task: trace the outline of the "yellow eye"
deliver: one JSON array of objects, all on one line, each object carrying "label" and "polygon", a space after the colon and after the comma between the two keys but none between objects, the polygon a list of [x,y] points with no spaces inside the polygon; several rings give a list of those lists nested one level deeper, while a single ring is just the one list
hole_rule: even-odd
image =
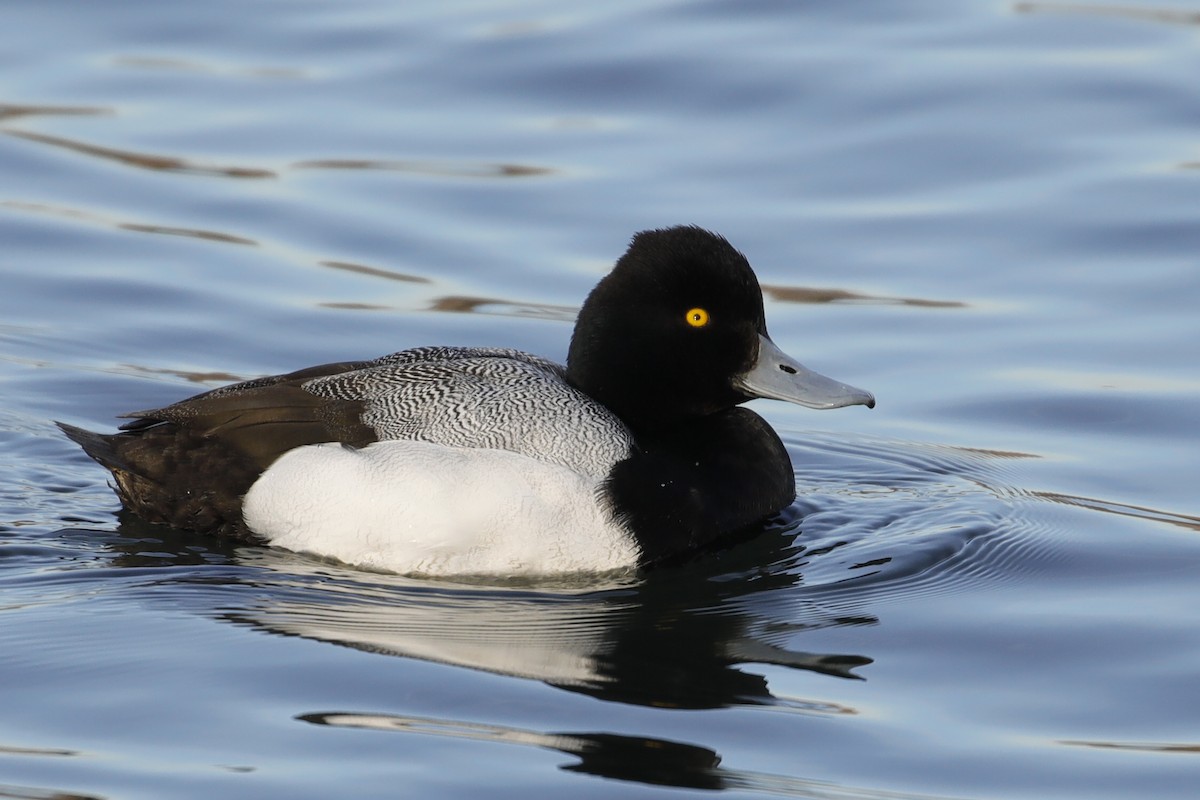
[{"label": "yellow eye", "polygon": [[705,327],[709,322],[710,318],[707,310],[700,307],[696,307],[686,311],[685,319],[690,326],[697,328]]}]

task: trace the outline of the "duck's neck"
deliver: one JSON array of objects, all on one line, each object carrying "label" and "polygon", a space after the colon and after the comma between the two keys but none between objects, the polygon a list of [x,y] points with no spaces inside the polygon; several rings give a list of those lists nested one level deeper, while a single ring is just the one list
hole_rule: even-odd
[{"label": "duck's neck", "polygon": [[[619,416],[638,435],[666,435],[677,429],[682,430],[709,425],[717,418],[733,409],[735,405],[749,399],[732,388],[719,382],[699,388],[693,378],[671,376],[667,367],[659,371],[647,370],[637,371],[632,360],[613,371],[599,370],[583,373],[568,366],[566,377],[569,383]],[[618,375],[616,380],[596,379],[594,375]]]}]

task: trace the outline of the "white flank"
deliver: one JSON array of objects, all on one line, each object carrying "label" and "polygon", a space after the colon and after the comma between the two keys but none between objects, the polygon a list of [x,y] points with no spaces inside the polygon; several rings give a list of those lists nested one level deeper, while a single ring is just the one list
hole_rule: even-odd
[{"label": "white flank", "polygon": [[335,558],[349,564],[404,573],[435,575],[539,575],[613,570],[635,566],[639,549],[624,528],[614,522],[598,502],[598,480],[510,451],[452,447],[411,440],[389,440],[354,449],[335,443],[304,446],[282,455],[253,485],[245,497],[243,512],[247,527],[279,547]]}]

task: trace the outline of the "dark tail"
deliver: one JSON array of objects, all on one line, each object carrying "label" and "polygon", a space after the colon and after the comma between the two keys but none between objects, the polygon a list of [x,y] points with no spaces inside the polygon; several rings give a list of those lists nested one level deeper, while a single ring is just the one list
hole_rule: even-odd
[{"label": "dark tail", "polygon": [[118,436],[114,434],[100,434],[59,421],[54,422],[68,438],[80,445],[87,455],[110,470],[118,469],[127,470],[131,467],[120,456],[113,440]]},{"label": "dark tail", "polygon": [[97,433],[57,421],[66,436],[81,446],[87,455],[110,471],[113,478],[113,488],[126,508],[148,521],[200,532],[212,532],[249,540],[255,539],[241,522],[241,499],[260,472],[242,456],[216,441],[207,441],[203,435],[180,429],[170,422],[112,434]]}]

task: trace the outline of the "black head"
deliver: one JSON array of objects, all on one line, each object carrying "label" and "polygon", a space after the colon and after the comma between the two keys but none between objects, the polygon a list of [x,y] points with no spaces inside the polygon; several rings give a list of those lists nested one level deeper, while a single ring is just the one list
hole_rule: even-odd
[{"label": "black head", "polygon": [[756,397],[771,397],[818,409],[860,404],[874,407],[873,395],[811,371],[776,347],[767,334],[761,289],[747,259],[720,236],[696,227],[684,226],[638,233],[613,269],[588,296],[578,318],[568,357],[568,377],[574,384],[613,410],[637,431],[717,413]]},{"label": "black head", "polygon": [[760,337],[767,334],[760,286],[746,258],[721,236],[691,226],[641,232],[634,236],[628,250],[586,299],[576,325],[568,356],[568,374],[573,383],[613,410],[634,427],[714,413],[750,399],[749,395],[734,386],[734,377],[750,370],[758,356]]}]

